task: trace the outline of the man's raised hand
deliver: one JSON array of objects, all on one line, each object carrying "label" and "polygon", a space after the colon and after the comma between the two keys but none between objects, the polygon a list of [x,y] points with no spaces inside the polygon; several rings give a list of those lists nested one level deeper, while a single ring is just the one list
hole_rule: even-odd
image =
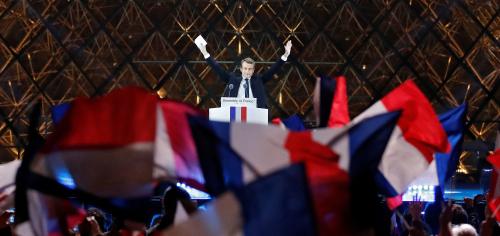
[{"label": "man's raised hand", "polygon": [[199,49],[202,54],[203,54],[205,58],[208,58],[210,55],[207,50],[206,47],[207,43],[204,38],[200,35],[194,41],[196,45]]},{"label": "man's raised hand", "polygon": [[290,54],[291,49],[292,45],[292,44],[291,40],[289,40],[284,47],[285,48],[285,52],[282,56],[281,59],[284,61],[286,61],[288,57]]}]

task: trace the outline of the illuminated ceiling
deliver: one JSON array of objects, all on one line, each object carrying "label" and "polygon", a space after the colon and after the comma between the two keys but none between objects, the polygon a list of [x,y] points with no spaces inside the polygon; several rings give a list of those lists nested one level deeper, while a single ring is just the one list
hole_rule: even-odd
[{"label": "illuminated ceiling", "polygon": [[284,116],[299,112],[308,121],[312,121],[311,101],[315,74],[335,75],[341,73],[347,76],[350,112],[352,118],[408,78],[412,77],[430,100],[438,114],[465,102],[469,103],[466,139],[493,142],[500,118],[499,70],[500,4],[496,1],[439,1],[423,0],[337,1],[264,1],[175,0],[139,1],[69,1],[1,1],[0,8],[0,133],[1,156],[17,156],[25,148],[29,114],[35,103],[41,100],[43,112],[40,132],[44,137],[51,132],[50,108],[80,96],[98,96],[125,85],[138,85],[167,98],[184,101],[205,108],[216,107],[224,86],[206,64],[192,41],[200,33],[207,39],[209,51],[229,70],[234,70],[239,59],[250,55],[259,62],[257,70],[263,70],[283,53],[282,45],[288,40],[293,40],[292,56],[282,70],[268,85],[272,116]]}]

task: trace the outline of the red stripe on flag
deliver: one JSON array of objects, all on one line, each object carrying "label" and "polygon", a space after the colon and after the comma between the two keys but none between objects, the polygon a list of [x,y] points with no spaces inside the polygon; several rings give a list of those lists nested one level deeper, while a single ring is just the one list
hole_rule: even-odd
[{"label": "red stripe on flag", "polygon": [[387,197],[386,200],[387,205],[391,211],[395,209],[401,205],[402,205],[403,201],[402,200],[402,195],[396,195],[398,196],[391,197]]},{"label": "red stripe on flag", "polygon": [[312,195],[315,212],[318,221],[319,235],[350,235],[348,224],[350,191],[349,193],[349,178],[348,173],[341,169],[338,164],[338,160],[339,156],[328,147],[313,140],[311,132],[290,132],[287,137],[285,144],[286,149],[288,149],[292,163],[297,163],[304,162],[310,190]]},{"label": "red stripe on flag", "polygon": [[395,89],[381,100],[388,111],[402,110],[403,112],[398,122],[398,126],[402,130],[405,140],[413,145],[422,153],[429,163],[433,160],[433,152],[436,151],[446,153],[450,151],[451,147],[448,141],[447,136],[432,106],[423,93],[418,88],[412,80],[408,80]]},{"label": "red stripe on flag", "polygon": [[500,149],[497,149],[494,153],[488,156],[487,160],[492,164],[493,168],[493,170],[490,179],[490,190],[487,197],[488,203],[488,205],[491,211],[495,216],[497,221],[500,221],[500,183],[499,185],[500,178],[499,174],[500,166]]},{"label": "red stripe on flag", "polygon": [[72,102],[71,106],[66,115],[56,127],[54,133],[49,137],[42,150],[42,153],[48,153],[54,150],[64,150],[88,148],[114,148],[140,142],[149,142],[155,139],[156,111],[157,98],[141,88],[135,87],[122,88],[124,89],[115,90],[105,96],[97,98],[78,98]]},{"label": "red stripe on flag", "polygon": [[174,152],[174,158],[177,175],[186,178],[191,178],[197,181],[202,181],[203,179],[199,164],[197,152],[195,144],[192,138],[191,129],[188,120],[188,116],[205,116],[207,115],[195,108],[183,103],[172,101],[162,101],[160,105],[163,112],[168,134],[170,138],[170,144]]},{"label": "red stripe on flag", "polygon": [[337,83],[332,104],[329,118],[328,123],[328,127],[341,127],[347,124],[350,120],[349,116],[347,91],[346,84],[346,80],[344,76],[340,76],[336,78]]},{"label": "red stripe on flag", "polygon": [[274,118],[273,120],[272,118],[272,123],[276,125],[280,125],[281,123],[281,119],[279,118]]},{"label": "red stripe on flag", "polygon": [[244,120],[246,123],[247,119],[247,107],[241,107],[241,119],[242,123]]}]

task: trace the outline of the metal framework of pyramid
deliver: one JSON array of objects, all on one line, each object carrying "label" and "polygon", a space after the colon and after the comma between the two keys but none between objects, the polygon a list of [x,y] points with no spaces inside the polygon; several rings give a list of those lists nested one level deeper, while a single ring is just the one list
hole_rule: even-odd
[{"label": "metal framework of pyramid", "polygon": [[[500,3],[496,1],[381,0],[375,1],[360,0],[356,1],[262,0],[256,1],[209,0],[102,1],[30,1],[1,1],[0,6],[0,154],[4,160],[20,156],[26,146],[29,115],[35,103],[42,102],[42,115],[39,131],[44,137],[52,132],[50,110],[53,106],[70,101],[79,96],[93,97],[103,95],[116,88],[135,84],[157,93],[162,97],[184,101],[205,109],[217,106],[224,87],[207,65],[192,40],[201,33],[207,40],[209,51],[229,70],[236,70],[240,59],[250,56],[258,61],[257,72],[264,70],[283,53],[283,45],[288,39],[293,41],[292,55],[280,73],[267,84],[271,116],[285,116],[297,113],[312,123],[312,94],[315,78],[318,74],[331,75],[343,74],[347,77],[350,115],[355,116],[407,79],[414,79],[439,114],[464,102],[469,104],[466,139],[492,144],[500,122],[500,46]],[[466,150],[462,158],[469,156]]]}]

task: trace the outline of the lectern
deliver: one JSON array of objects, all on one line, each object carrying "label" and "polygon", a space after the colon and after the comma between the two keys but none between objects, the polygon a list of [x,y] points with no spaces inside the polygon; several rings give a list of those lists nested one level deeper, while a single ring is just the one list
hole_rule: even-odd
[{"label": "lectern", "polygon": [[245,98],[225,97],[221,97],[221,107],[217,108],[213,108],[209,109],[209,119],[214,121],[237,122],[242,122],[262,124],[268,124],[268,110],[261,108],[257,108],[256,104],[257,104],[256,98]]}]

